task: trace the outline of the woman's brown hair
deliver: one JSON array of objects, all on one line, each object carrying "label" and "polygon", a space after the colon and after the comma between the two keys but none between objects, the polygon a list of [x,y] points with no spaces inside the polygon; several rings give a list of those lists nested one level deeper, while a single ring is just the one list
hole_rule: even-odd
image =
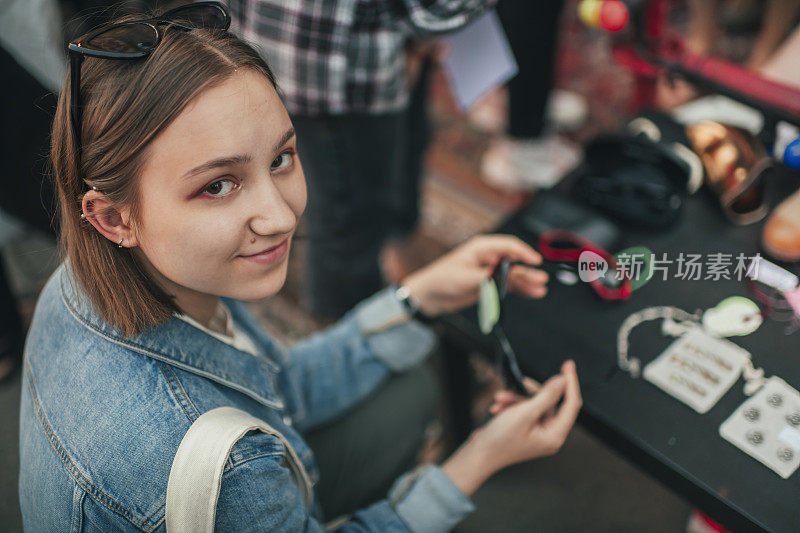
[{"label": "woman's brown hair", "polygon": [[102,235],[87,221],[81,218],[83,195],[94,186],[116,205],[129,207],[135,223],[137,213],[138,177],[143,165],[149,143],[177,117],[186,106],[205,89],[220,84],[239,69],[246,68],[262,74],[275,86],[273,74],[266,63],[252,47],[228,32],[197,29],[190,31],[162,25],[163,39],[149,56],[136,60],[112,60],[86,57],[82,66],[80,91],[83,111],[81,138],[82,152],[79,169],[76,157],[77,147],[72,128],[70,114],[71,99],[69,73],[61,91],[52,131],[51,158],[54,179],[57,187],[61,251],[77,281],[101,316],[124,335],[129,336],[166,321],[177,308],[172,298],[157,285],[128,248],[120,248]]}]

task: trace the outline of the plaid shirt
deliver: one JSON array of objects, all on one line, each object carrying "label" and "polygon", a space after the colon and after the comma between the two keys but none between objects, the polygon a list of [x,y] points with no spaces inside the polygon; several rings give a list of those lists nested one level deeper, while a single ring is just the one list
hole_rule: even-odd
[{"label": "plaid shirt", "polygon": [[274,71],[283,100],[290,113],[308,116],[362,112],[374,114],[404,109],[408,99],[404,46],[409,37],[423,38],[459,29],[496,0],[228,0],[235,32],[258,48]]}]

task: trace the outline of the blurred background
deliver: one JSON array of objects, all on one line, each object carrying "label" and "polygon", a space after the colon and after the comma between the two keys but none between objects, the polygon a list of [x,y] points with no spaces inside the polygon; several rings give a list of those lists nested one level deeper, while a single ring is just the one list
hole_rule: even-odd
[{"label": "blurred background", "polygon": [[[682,161],[680,178],[670,180],[670,194],[691,195],[693,173],[706,174],[708,205],[737,225],[767,219],[762,246],[778,264],[797,274],[800,257],[800,199],[793,181],[800,167],[800,40],[797,30],[800,0],[552,1],[500,0],[494,20],[477,19],[485,28],[499,27],[506,40],[478,60],[481,45],[465,65],[458,34],[405,42],[405,58],[411,122],[406,182],[408,218],[402,232],[387,237],[378,256],[382,282],[395,282],[471,236],[491,230],[543,190],[555,187],[584,162],[583,148],[606,133],[643,136],[658,145],[681,143],[694,158],[677,149]],[[18,463],[19,356],[24,332],[41,287],[60,261],[55,242],[51,187],[46,177],[47,127],[65,71],[65,43],[120,13],[167,8],[176,2],[0,0],[0,32],[3,120],[3,186],[0,193],[0,465],[0,531],[21,531],[16,491]],[[678,496],[629,464],[581,428],[576,428],[560,455],[504,471],[475,494],[479,510],[457,529],[461,531],[685,531],[691,510]],[[769,160],[771,170],[790,183],[765,209],[760,198],[766,177],[757,175],[745,183],[714,185],[714,156],[683,133],[682,125],[726,117],[748,133],[760,158]],[[276,297],[251,305],[269,332],[289,343],[330,323],[338,313],[316,308],[308,299],[309,240],[297,239],[286,285]],[[481,422],[499,380],[491,367],[476,353],[469,358],[477,392],[471,410],[475,424]],[[619,205],[636,207],[626,191],[582,199],[627,226],[648,225],[634,209],[620,214]],[[453,445],[445,414],[441,423],[433,428],[420,460],[437,460]],[[513,56],[508,69],[489,79],[470,79],[468,72],[503,57],[504,50]],[[743,207],[723,198],[734,189],[734,197],[758,196]],[[661,224],[668,227],[681,212],[667,207]],[[631,121],[643,117],[657,128],[657,135],[643,122],[632,128]]]}]

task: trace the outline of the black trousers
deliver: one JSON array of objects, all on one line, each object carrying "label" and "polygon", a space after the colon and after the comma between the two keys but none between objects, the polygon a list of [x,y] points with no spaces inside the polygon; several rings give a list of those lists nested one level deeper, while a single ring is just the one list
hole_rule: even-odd
[{"label": "black trousers", "polygon": [[519,70],[517,76],[509,82],[509,134],[515,137],[530,138],[539,136],[544,128],[546,104],[553,84],[560,14],[564,4],[563,0],[534,1],[530,0],[502,0],[498,5],[497,10],[517,62]]},{"label": "black trousers", "polygon": [[414,468],[427,425],[435,418],[438,394],[438,384],[430,364],[426,363],[401,374],[394,375],[376,391],[337,421],[304,435],[305,439],[314,452],[320,472],[320,478],[315,488],[327,521],[353,512],[385,498],[390,487],[400,475]]},{"label": "black trousers", "polygon": [[0,177],[3,192],[0,196],[0,208],[43,232],[54,233],[51,221],[54,205],[54,187],[46,176],[50,131],[57,100],[56,96],[46,89],[31,75],[4,49],[0,46],[0,86],[2,93],[3,116],[0,141],[4,169]]},{"label": "black trousers", "polygon": [[306,266],[306,304],[315,315],[337,319],[356,304],[379,290],[384,284],[379,265],[380,250],[387,239],[406,236],[415,229],[419,216],[419,193],[423,155],[430,138],[426,107],[428,67],[424,65],[417,87],[412,93],[409,108],[398,112],[379,114],[351,114],[309,117],[294,115],[292,119],[297,133],[298,153],[305,172],[308,189],[308,204],[305,216],[308,244]]},{"label": "black trousers", "polygon": [[[51,220],[54,203],[54,188],[45,177],[47,164],[49,135],[57,97],[46,89],[32,76],[4,49],[0,47],[0,99],[3,109],[0,143],[4,168],[0,176],[2,191],[0,195],[0,208],[44,232],[55,233]],[[0,340],[19,337],[22,333],[22,326],[15,300],[11,292],[5,267],[0,259]]]}]

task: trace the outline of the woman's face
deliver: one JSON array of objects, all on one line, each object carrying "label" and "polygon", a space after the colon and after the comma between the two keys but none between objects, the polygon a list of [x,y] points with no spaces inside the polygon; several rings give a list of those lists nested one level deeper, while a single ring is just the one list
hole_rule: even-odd
[{"label": "woman's face", "polygon": [[284,283],[291,240],[306,203],[305,179],[295,148],[294,130],[286,111],[269,81],[258,73],[243,68],[219,86],[206,89],[150,144],[139,186],[139,212],[134,224],[138,256],[169,294],[174,295],[179,306],[187,313],[222,296],[248,300],[260,299],[275,294]]}]

